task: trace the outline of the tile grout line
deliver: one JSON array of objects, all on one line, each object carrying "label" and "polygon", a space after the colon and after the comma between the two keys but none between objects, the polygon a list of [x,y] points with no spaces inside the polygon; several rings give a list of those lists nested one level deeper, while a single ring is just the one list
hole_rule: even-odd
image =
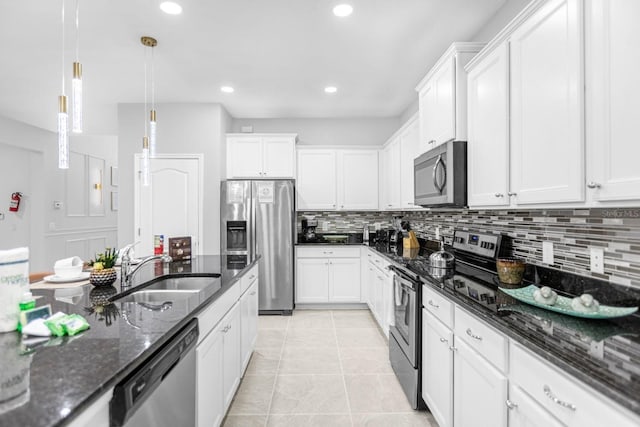
[{"label": "tile grout line", "polygon": [[269,418],[270,418],[272,404],[275,393],[276,386],[278,379],[278,375],[280,370],[280,366],[282,361],[284,349],[290,325],[293,315],[293,313],[288,319],[286,326],[283,340],[280,351],[280,355],[274,378],[274,382],[272,388],[271,396],[269,402],[267,410],[267,414],[264,423],[264,427],[267,427]]},{"label": "tile grout line", "polygon": [[338,343],[337,329],[335,323],[334,312],[332,309],[331,314],[331,319],[333,327],[334,335],[335,336],[338,355],[338,358],[341,375],[345,392],[345,396],[350,420],[351,426],[354,427],[353,413],[352,412],[350,403],[348,390],[346,384],[346,379],[343,366],[339,342]]}]

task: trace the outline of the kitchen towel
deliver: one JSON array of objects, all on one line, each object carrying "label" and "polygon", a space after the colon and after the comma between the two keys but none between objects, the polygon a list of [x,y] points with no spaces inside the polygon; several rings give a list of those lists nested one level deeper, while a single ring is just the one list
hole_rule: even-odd
[{"label": "kitchen towel", "polygon": [[19,309],[19,302],[24,292],[28,292],[29,288],[29,249],[26,247],[0,251],[0,332],[8,332],[15,331],[18,323]]}]

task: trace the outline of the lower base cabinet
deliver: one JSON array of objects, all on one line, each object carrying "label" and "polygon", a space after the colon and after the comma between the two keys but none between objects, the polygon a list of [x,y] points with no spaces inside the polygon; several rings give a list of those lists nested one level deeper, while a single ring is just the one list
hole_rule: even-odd
[{"label": "lower base cabinet", "polygon": [[199,344],[196,350],[196,356],[197,376],[196,380],[197,396],[196,408],[197,414],[197,424],[199,427],[210,426],[214,427],[220,425],[225,414],[223,385],[221,380],[224,370],[224,352],[223,333],[224,325],[221,323]]},{"label": "lower base cabinet", "polygon": [[256,279],[246,292],[240,297],[241,321],[241,351],[242,361],[241,372],[244,373],[247,367],[257,340],[258,306],[258,283]]},{"label": "lower base cabinet", "polygon": [[509,388],[509,398],[507,405],[509,409],[508,418],[508,423],[509,427],[562,427],[563,425],[546,410],[520,388],[516,385],[510,383]]},{"label": "lower base cabinet", "polygon": [[240,304],[236,304],[225,317],[222,322],[226,326],[222,329],[224,350],[223,355],[223,363],[224,367],[223,378],[224,407],[226,412],[232,400],[239,385],[241,374],[241,356],[240,352],[241,346]]},{"label": "lower base cabinet", "polygon": [[308,304],[323,303],[359,303],[361,299],[361,283],[360,248],[354,247],[344,247],[325,246],[321,247],[298,247],[296,253],[296,303]]}]

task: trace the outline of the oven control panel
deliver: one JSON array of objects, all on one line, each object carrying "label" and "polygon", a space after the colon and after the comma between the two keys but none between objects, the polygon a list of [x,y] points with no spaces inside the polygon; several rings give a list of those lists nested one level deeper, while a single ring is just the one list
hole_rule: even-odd
[{"label": "oven control panel", "polygon": [[477,233],[473,232],[456,230],[453,239],[453,245],[454,249],[468,252],[485,257],[494,258],[498,255],[501,241],[501,235],[481,233]]}]

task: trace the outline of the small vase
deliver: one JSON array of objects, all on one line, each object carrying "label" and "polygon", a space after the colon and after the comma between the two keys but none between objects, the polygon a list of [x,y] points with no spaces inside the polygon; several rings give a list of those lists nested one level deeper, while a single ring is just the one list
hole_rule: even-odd
[{"label": "small vase", "polygon": [[90,283],[95,286],[108,286],[113,284],[117,278],[117,271],[113,268],[108,268],[106,269],[98,270],[91,271],[89,279]]}]

